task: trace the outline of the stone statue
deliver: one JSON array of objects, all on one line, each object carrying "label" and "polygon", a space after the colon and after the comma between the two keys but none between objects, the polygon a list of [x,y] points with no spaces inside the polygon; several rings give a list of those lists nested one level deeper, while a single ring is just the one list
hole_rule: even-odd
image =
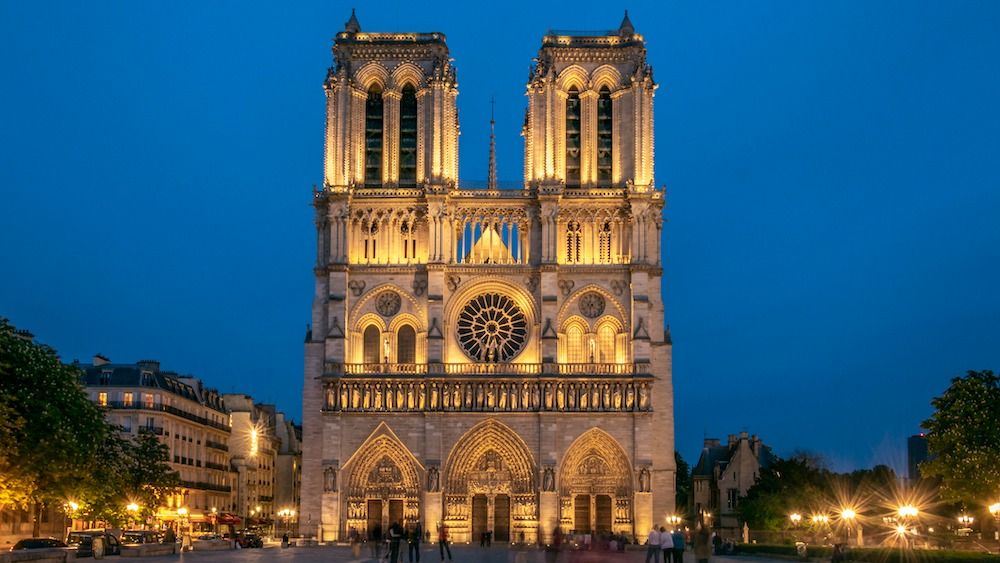
[{"label": "stone statue", "polygon": [[633,410],[635,402],[635,393],[633,384],[629,383],[626,388],[626,397],[625,408],[629,411]]},{"label": "stone statue", "polygon": [[650,492],[650,474],[648,468],[644,467],[640,469],[639,478],[639,486],[640,492]]},{"label": "stone statue", "polygon": [[428,471],[427,480],[427,492],[437,492],[439,489],[439,473],[436,467],[432,466]]},{"label": "stone statue", "polygon": [[555,490],[554,473],[552,467],[545,467],[543,474],[543,483],[542,490],[546,492],[551,492]]},{"label": "stone statue", "polygon": [[328,466],[324,472],[324,492],[334,492],[337,490],[336,475],[336,467]]},{"label": "stone statue", "polygon": [[649,390],[648,385],[644,383],[640,386],[639,391],[639,409],[644,411],[649,410],[650,406]]},{"label": "stone statue", "polygon": [[613,400],[612,405],[615,410],[620,410],[622,407],[622,393],[620,384],[616,383],[614,388],[613,395]]}]

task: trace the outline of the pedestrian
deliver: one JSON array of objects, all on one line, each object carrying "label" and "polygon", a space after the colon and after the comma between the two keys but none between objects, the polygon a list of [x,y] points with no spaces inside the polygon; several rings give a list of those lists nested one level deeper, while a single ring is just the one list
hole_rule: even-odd
[{"label": "pedestrian", "polygon": [[441,561],[444,562],[445,552],[447,549],[448,561],[453,561],[449,545],[447,529],[441,522],[438,522],[438,530],[439,546]]},{"label": "pedestrian", "polygon": [[654,525],[649,534],[647,540],[647,548],[646,563],[649,563],[651,559],[656,563],[660,563],[660,554],[661,550],[660,545],[660,532]]},{"label": "pedestrian", "polygon": [[389,548],[389,555],[390,563],[399,563],[399,555],[400,543],[403,537],[404,532],[401,526],[398,522],[393,522],[388,530]]},{"label": "pedestrian", "polygon": [[673,547],[673,542],[671,533],[666,530],[662,525],[659,529],[660,533],[660,547],[662,551],[663,563],[670,563]]},{"label": "pedestrian", "polygon": [[371,557],[377,561],[381,558],[382,529],[380,524],[375,523],[369,532],[368,539],[370,545]]},{"label": "pedestrian", "polygon": [[678,529],[672,533],[673,545],[673,559],[674,563],[683,563],[683,556],[685,549],[685,538],[683,533]]},{"label": "pedestrian", "polygon": [[712,538],[711,533],[706,525],[700,525],[694,535],[694,552],[697,563],[708,563],[712,552]]},{"label": "pedestrian", "polygon": [[409,563],[419,563],[420,559],[420,545],[423,535],[422,528],[418,522],[411,530],[407,537],[408,547],[408,559]]},{"label": "pedestrian", "polygon": [[554,530],[553,535],[553,540],[551,544],[546,545],[545,550],[545,557],[546,563],[555,563],[558,557],[558,554],[560,550],[563,539],[562,529],[557,526]]}]

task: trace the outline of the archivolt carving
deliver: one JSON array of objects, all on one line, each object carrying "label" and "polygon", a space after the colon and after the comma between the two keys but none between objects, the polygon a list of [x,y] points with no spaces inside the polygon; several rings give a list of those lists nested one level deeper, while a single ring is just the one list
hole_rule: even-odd
[{"label": "archivolt carving", "polygon": [[559,477],[559,487],[562,495],[571,495],[577,493],[599,493],[621,496],[630,496],[632,491],[632,469],[626,454],[612,437],[602,430],[594,428],[587,431],[574,441],[568,450],[561,465]]},{"label": "archivolt carving", "polygon": [[376,62],[370,62],[359,69],[354,76],[355,83],[364,90],[368,90],[372,84],[377,84],[384,90],[388,82],[389,72],[384,66]]},{"label": "archivolt carving", "polygon": [[384,498],[388,496],[418,498],[420,489],[419,464],[403,443],[390,434],[382,434],[371,438],[362,445],[352,457],[350,475],[347,492],[350,497],[359,498]]},{"label": "archivolt carving", "polygon": [[449,456],[446,472],[446,486],[449,494],[503,493],[508,494],[531,494],[535,493],[533,462],[530,451],[522,439],[510,428],[494,420],[488,420],[470,429],[455,446]]},{"label": "archivolt carving", "polygon": [[563,326],[567,317],[571,315],[571,309],[580,298],[591,292],[595,292],[604,298],[608,304],[613,305],[612,313],[624,328],[629,326],[627,321],[629,317],[619,300],[606,289],[596,284],[589,284],[573,292],[563,305],[560,310],[557,322],[557,326]]}]

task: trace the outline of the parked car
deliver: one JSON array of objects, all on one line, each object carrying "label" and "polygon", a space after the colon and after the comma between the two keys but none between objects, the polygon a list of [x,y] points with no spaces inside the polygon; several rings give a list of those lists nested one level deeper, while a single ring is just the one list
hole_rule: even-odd
[{"label": "parked car", "polygon": [[103,538],[104,548],[104,555],[120,555],[120,544],[117,538],[112,534],[106,530],[88,530],[86,531],[74,531],[69,533],[66,543],[71,547],[77,547],[77,557],[92,557],[94,554],[94,538]]},{"label": "parked car", "polygon": [[157,531],[151,530],[131,530],[123,532],[120,543],[125,544],[140,544],[163,543],[163,534]]},{"label": "parked car", "polygon": [[236,539],[241,548],[263,548],[263,540],[261,536],[252,532],[237,532]]},{"label": "parked car", "polygon": [[16,551],[36,549],[55,548],[67,548],[66,544],[54,538],[26,538],[18,541],[9,549],[12,551]]}]

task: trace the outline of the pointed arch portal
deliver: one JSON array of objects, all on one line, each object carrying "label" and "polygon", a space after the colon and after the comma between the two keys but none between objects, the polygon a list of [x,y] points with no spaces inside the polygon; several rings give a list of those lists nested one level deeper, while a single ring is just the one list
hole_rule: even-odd
[{"label": "pointed arch portal", "polygon": [[633,534],[632,502],[633,490],[631,465],[626,454],[614,438],[599,428],[593,428],[583,433],[573,442],[563,459],[559,473],[560,521],[563,528],[583,533],[607,533],[612,532]]}]

